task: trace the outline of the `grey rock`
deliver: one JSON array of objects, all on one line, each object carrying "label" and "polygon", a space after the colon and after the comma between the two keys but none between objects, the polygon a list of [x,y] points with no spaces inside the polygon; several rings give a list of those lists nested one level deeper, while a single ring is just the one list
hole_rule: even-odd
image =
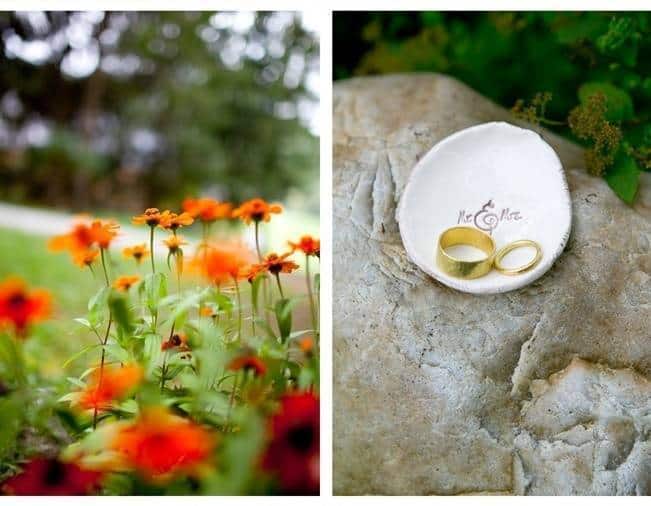
[{"label": "grey rock", "polygon": [[603,180],[587,175],[581,148],[545,130],[539,132],[555,148],[565,167],[573,203],[573,232],[565,252],[545,276],[525,288],[505,294],[475,296],[454,291],[429,278],[408,260],[400,239],[394,212],[412,167],[437,141],[460,129],[488,121],[514,121],[506,111],[452,78],[431,73],[355,79],[336,83],[334,92],[333,245],[334,271],[334,492],[340,494],[644,494],[651,492],[651,406],[650,402],[651,348],[651,181],[647,174],[634,207],[627,206],[616,197]]}]

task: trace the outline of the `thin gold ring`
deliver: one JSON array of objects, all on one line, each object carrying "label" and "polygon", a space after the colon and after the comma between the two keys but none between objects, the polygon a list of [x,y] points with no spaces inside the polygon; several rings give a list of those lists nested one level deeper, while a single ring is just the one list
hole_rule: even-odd
[{"label": "thin gold ring", "polygon": [[[540,245],[534,241],[530,240],[518,240],[506,245],[497,252],[494,259],[494,268],[505,275],[517,275],[528,271],[538,264],[542,258],[542,250]],[[535,249],[536,253],[532,260],[520,266],[513,268],[506,268],[500,264],[505,256],[514,250],[523,247],[531,247]]]},{"label": "thin gold ring", "polygon": [[[458,226],[447,229],[439,236],[437,248],[437,263],[444,272],[454,277],[465,279],[474,279],[485,275],[492,269],[495,252],[495,245],[491,236],[476,228],[463,226]],[[455,245],[466,245],[475,247],[487,254],[486,258],[471,261],[458,259],[448,254],[445,249]]]}]

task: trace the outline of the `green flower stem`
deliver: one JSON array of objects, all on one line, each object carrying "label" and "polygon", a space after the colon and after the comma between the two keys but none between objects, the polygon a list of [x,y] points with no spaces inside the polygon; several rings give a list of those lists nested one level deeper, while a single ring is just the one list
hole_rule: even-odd
[{"label": "green flower stem", "polygon": [[155,227],[154,225],[150,225],[150,254],[152,270],[152,273],[155,274],[155,270],[154,251],[154,231]]},{"label": "green flower stem", "polygon": [[168,355],[168,351],[166,350],[163,355],[163,361],[161,369],[161,378],[160,389],[161,393],[165,391],[164,390],[167,368],[167,363],[166,365]]},{"label": "green flower stem", "polygon": [[234,278],[234,281],[236,293],[238,308],[238,321],[237,334],[238,340],[241,340],[242,318],[242,311],[241,296],[239,284],[237,278]]},{"label": "green flower stem", "polygon": [[230,422],[232,410],[234,404],[235,396],[237,390],[239,377],[239,371],[236,371],[235,373],[233,385],[229,401],[229,405],[227,414],[226,423],[227,429],[230,425]]},{"label": "green flower stem", "polygon": [[278,288],[281,298],[281,299],[285,299],[280,279],[279,273],[275,273],[274,275],[276,279]]},{"label": "green flower stem", "polygon": [[101,261],[107,287],[110,286],[110,283],[107,269],[106,264],[105,256],[105,252],[103,248],[100,249]]},{"label": "green flower stem", "polygon": [[[102,342],[102,348],[100,365],[99,372],[99,376],[97,388],[98,390],[101,388],[103,377],[103,373],[105,362],[105,353],[106,355],[105,347],[107,343],[109,336],[110,330],[112,323],[112,314],[109,310],[109,319],[104,338]],[[95,430],[97,425],[98,411],[97,405],[95,405],[93,415],[93,430]]]},{"label": "green flower stem", "polygon": [[[178,258],[178,251],[175,255],[176,270],[177,276],[177,291],[180,295],[181,291],[181,271],[179,267],[180,262],[182,265],[182,257]],[[178,250],[181,252],[182,254],[182,250]]]},{"label": "green flower stem", "polygon": [[[221,304],[220,302],[217,306],[217,313],[215,319],[215,324],[218,326],[220,324],[221,314]],[[221,295],[221,285],[217,282],[216,287],[216,288],[218,296]]]},{"label": "green flower stem", "polygon": [[[161,378],[160,391],[163,392],[164,390],[166,376],[167,368],[167,364],[168,350],[165,350],[165,353],[163,355],[163,361],[161,369]],[[168,340],[172,340],[170,339],[174,336],[175,322],[172,322],[170,333]]]},{"label": "green flower stem", "polygon": [[[271,325],[270,318],[267,310],[266,309],[268,305],[269,295],[268,279],[265,277],[263,281],[263,315],[264,315],[268,325]],[[255,219],[255,238],[256,250],[259,262],[262,263],[263,259],[261,252],[260,246],[259,235],[259,221]]]},{"label": "green flower stem", "polygon": [[312,319],[312,323],[314,332],[318,334],[318,324],[315,304],[313,294],[311,280],[311,276],[309,266],[309,255],[306,255],[305,260],[306,282],[311,314]]},{"label": "green flower stem", "polygon": [[255,239],[256,249],[258,257],[258,261],[262,263],[262,258],[259,240],[259,221],[255,220]]}]

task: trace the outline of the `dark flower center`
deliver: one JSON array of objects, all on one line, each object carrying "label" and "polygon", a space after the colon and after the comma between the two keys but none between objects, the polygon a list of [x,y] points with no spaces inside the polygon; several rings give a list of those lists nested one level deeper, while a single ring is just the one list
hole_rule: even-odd
[{"label": "dark flower center", "polygon": [[62,463],[57,460],[52,460],[47,462],[47,468],[44,475],[44,484],[51,486],[55,486],[59,484],[64,481],[65,473],[65,467]]},{"label": "dark flower center", "polygon": [[255,221],[262,221],[264,217],[264,212],[262,211],[257,211],[259,212],[254,212],[251,214],[251,218]]},{"label": "dark flower center", "polygon": [[175,346],[179,346],[181,343],[182,342],[180,337],[178,334],[174,334],[170,340],[172,345]]},{"label": "dark flower center", "polygon": [[282,265],[278,263],[274,263],[274,264],[269,265],[269,272],[270,272],[275,275],[280,273],[282,270]]},{"label": "dark flower center", "polygon": [[287,440],[292,447],[302,453],[306,453],[312,447],[314,438],[314,430],[312,426],[308,425],[302,425],[290,429],[287,434]]},{"label": "dark flower center", "polygon": [[20,292],[16,292],[9,297],[8,303],[11,308],[15,310],[20,309],[26,303],[26,299],[25,294]]}]

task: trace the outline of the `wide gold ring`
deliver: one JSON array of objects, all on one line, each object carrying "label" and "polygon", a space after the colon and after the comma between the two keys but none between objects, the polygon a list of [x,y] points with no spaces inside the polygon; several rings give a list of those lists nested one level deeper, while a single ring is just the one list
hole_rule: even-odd
[{"label": "wide gold ring", "polygon": [[[444,272],[454,277],[465,279],[473,279],[486,275],[492,268],[495,251],[495,245],[491,236],[480,230],[472,227],[459,226],[446,229],[439,237],[437,251],[437,263]],[[445,249],[456,245],[467,245],[477,248],[487,254],[486,258],[475,260],[462,260],[454,257],[447,253]]]},{"label": "wide gold ring", "polygon": [[[494,261],[494,268],[505,275],[517,275],[525,272],[531,269],[539,263],[542,258],[542,250],[540,245],[534,241],[530,240],[519,240],[508,244],[499,250],[495,256]],[[534,248],[536,252],[534,258],[530,261],[520,266],[513,268],[506,268],[500,264],[504,257],[512,251],[524,247],[530,247]]]}]

